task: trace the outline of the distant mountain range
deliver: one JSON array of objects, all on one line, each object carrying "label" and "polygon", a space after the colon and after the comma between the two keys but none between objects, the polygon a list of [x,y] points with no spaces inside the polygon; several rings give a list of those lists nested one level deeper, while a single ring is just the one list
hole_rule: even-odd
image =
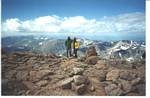
[{"label": "distant mountain range", "polygon": [[[78,39],[79,42],[80,40],[80,48],[78,53],[80,57],[81,56],[85,55],[85,53],[88,47],[93,46],[95,46],[96,49],[98,54],[101,58],[106,58],[106,59],[110,58],[125,59],[130,61],[136,59],[141,59],[142,55],[145,51],[145,42],[143,41],[122,40],[116,41],[107,41],[96,40],[82,39]],[[8,54],[17,51],[23,52],[24,51],[30,51],[32,52],[44,54],[53,53],[57,55],[64,56],[66,55],[65,40],[63,39],[57,39],[49,37],[43,36],[14,36],[10,37],[6,37],[2,38],[2,51]]]}]

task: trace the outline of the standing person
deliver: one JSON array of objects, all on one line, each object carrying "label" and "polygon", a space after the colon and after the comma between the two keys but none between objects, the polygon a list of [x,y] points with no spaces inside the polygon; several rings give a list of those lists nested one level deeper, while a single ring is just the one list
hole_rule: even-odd
[{"label": "standing person", "polygon": [[72,41],[70,37],[68,36],[67,40],[65,41],[65,45],[67,49],[67,56],[68,58],[70,54],[70,58],[72,56],[71,51],[71,47]]},{"label": "standing person", "polygon": [[73,51],[74,49],[73,53],[74,51],[74,55],[77,59],[77,52],[80,46],[79,47],[79,43],[76,38],[74,38],[73,43]]}]

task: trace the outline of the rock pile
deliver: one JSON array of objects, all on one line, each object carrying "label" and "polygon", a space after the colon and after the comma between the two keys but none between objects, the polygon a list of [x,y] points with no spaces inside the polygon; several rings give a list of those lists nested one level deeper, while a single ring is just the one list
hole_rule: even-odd
[{"label": "rock pile", "polygon": [[[52,56],[52,59],[49,55],[48,59],[46,56],[41,55],[37,55],[33,53],[29,53],[17,52],[12,54],[11,54],[3,58],[2,59],[2,80],[7,80],[2,83],[2,95],[18,95],[22,94],[26,95],[26,92],[31,92],[35,90],[36,92],[39,88],[44,87],[46,87],[48,84],[50,80],[49,77],[54,74],[54,71],[48,66],[51,64],[60,61],[57,57],[57,60],[55,59],[56,57]],[[16,91],[19,89],[21,91]],[[50,64],[48,63],[46,62],[50,62]],[[16,83],[13,81],[17,81]],[[14,86],[15,84],[16,86],[16,87]],[[18,93],[21,92],[23,93]]]},{"label": "rock pile", "polygon": [[[111,71],[107,73],[106,78],[107,81],[111,81],[111,83],[109,83],[106,87],[105,85],[105,90],[107,94],[108,95],[115,96],[122,95],[126,95],[131,92],[132,92],[143,95],[145,91],[138,90],[137,86],[138,88],[140,84],[144,85],[145,84],[145,80],[141,80],[141,79],[142,78],[137,76],[137,72],[132,70],[122,70],[114,69],[116,70],[111,70]],[[141,89],[145,89],[145,86],[142,86]]]},{"label": "rock pile", "polygon": [[89,85],[89,81],[88,77],[84,76],[83,73],[84,69],[82,68],[73,68],[73,72],[72,70],[73,76],[63,80],[58,83],[59,87],[61,87],[63,89],[71,89],[71,90],[76,92],[76,94],[80,95],[84,94],[84,93],[86,90],[88,83]]},{"label": "rock pile", "polygon": [[[7,55],[2,54],[2,95],[58,95],[62,96],[65,95],[82,95],[109,96],[129,96],[133,95],[138,96],[144,96],[146,91],[145,90],[146,79],[145,78],[145,63],[138,61],[138,63],[134,62],[128,65],[130,63],[118,61],[122,63],[116,63],[116,61],[110,60],[102,60],[98,58],[95,47],[91,47],[86,53],[86,60],[83,62],[73,58],[69,59],[65,58],[61,58],[54,55],[45,55],[32,53],[28,52],[14,53]],[[133,69],[131,67],[123,67],[126,66],[132,66],[133,64],[139,66]]]},{"label": "rock pile", "polygon": [[86,52],[86,58],[85,63],[93,65],[95,65],[99,59],[97,56],[97,54],[96,50],[94,46],[90,47],[89,47]]}]

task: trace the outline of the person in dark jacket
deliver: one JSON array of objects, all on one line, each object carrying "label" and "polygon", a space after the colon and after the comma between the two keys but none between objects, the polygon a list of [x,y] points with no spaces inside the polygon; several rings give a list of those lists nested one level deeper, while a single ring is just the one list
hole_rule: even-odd
[{"label": "person in dark jacket", "polygon": [[65,44],[67,51],[67,57],[71,56],[70,57],[72,56],[71,49],[72,51],[71,47],[72,41],[70,37],[68,35],[67,41],[66,39]]},{"label": "person in dark jacket", "polygon": [[142,56],[143,59],[147,58],[146,57],[145,50]]}]

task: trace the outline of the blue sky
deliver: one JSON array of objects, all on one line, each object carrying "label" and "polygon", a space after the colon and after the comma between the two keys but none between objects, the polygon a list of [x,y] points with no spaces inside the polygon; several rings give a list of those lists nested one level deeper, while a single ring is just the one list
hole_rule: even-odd
[{"label": "blue sky", "polygon": [[[69,32],[73,33],[74,32],[78,32],[79,34],[84,33],[88,34],[89,35],[101,35],[103,34],[109,36],[118,36],[118,37],[134,35],[141,36],[143,39],[145,36],[145,0],[2,0],[2,30],[6,35],[12,32],[12,35],[16,33],[26,33],[24,32],[32,33],[36,32],[40,33],[44,32],[52,34],[52,33]],[[35,26],[31,28],[34,24]]]}]

